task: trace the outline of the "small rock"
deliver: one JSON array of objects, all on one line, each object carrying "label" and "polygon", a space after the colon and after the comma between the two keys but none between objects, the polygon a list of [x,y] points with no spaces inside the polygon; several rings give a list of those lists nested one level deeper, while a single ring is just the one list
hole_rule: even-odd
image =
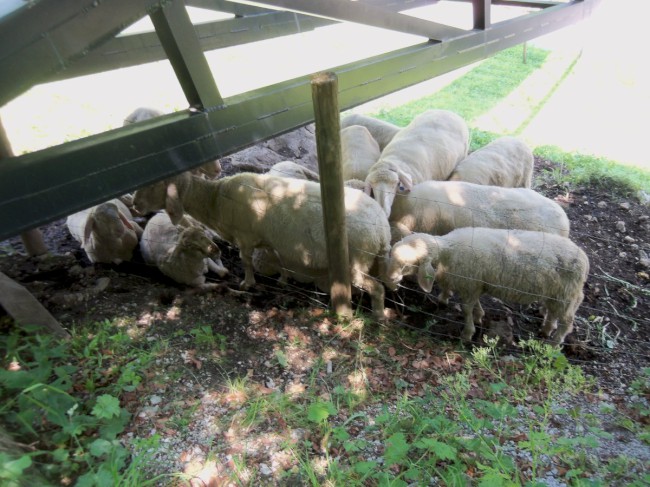
[{"label": "small rock", "polygon": [[162,402],[162,398],[159,396],[155,395],[150,397],[150,402],[152,405],[156,405]]},{"label": "small rock", "polygon": [[619,257],[624,258],[626,258],[628,254],[626,253],[628,252],[620,252],[619,255]]},{"label": "small rock", "polygon": [[629,210],[631,207],[630,203],[628,202],[624,202],[620,204],[619,207],[625,210]]},{"label": "small rock", "polygon": [[621,221],[617,221],[615,225],[618,232],[624,233],[626,231],[625,222]]},{"label": "small rock", "polygon": [[639,191],[637,194],[640,203],[647,206],[650,205],[650,194],[649,194],[644,191]]},{"label": "small rock", "polygon": [[274,389],[276,386],[273,379],[271,378],[270,378],[266,381],[265,386],[270,389]]},{"label": "small rock", "polygon": [[599,201],[597,204],[598,208],[605,208],[607,207],[607,203],[604,201]]},{"label": "small rock", "polygon": [[98,293],[103,292],[101,291],[107,290],[106,289],[110,283],[110,278],[106,277],[102,277],[97,280],[97,281],[95,285],[92,290],[93,292]]},{"label": "small rock", "polygon": [[262,462],[259,466],[259,470],[261,474],[265,476],[269,476],[273,473],[270,467],[267,465],[263,463]]},{"label": "small rock", "polygon": [[627,237],[624,237],[624,242],[627,243],[634,243],[635,241],[635,239],[629,236],[625,236]]}]

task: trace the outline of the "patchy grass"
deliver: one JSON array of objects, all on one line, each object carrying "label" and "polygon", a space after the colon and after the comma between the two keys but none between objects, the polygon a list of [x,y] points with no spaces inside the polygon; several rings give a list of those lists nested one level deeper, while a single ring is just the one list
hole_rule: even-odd
[{"label": "patchy grass", "polygon": [[[522,341],[520,356],[502,355],[495,340],[463,353],[417,333],[356,322],[340,326],[327,316],[315,316],[301,328],[303,340],[280,340],[273,356],[286,357],[275,368],[304,370],[303,380],[283,391],[254,383],[245,376],[232,377],[207,391],[217,410],[211,413],[205,396],[171,388],[165,393],[165,421],[155,420],[160,432],[143,439],[125,437],[125,425],[136,420],[129,411],[146,411],[151,405],[144,399],[158,390],[160,381],[182,367],[169,359],[179,352],[148,340],[144,337],[131,338],[108,322],[94,324],[95,333],[77,329],[79,338],[69,343],[55,343],[44,337],[12,331],[0,340],[2,355],[0,418],[16,443],[29,449],[2,447],[0,476],[7,485],[22,485],[26,478],[43,485],[189,485],[190,478],[204,478],[209,465],[212,480],[237,485],[499,485],[542,485],[552,477],[569,485],[642,485],[650,479],[647,465],[633,456],[601,451],[612,437],[611,424],[626,431],[628,444],[649,442],[647,394],[650,374],[644,369],[632,386],[634,398],[623,408],[604,399],[579,367],[570,364],[560,350],[533,340]],[[206,460],[195,473],[169,471],[169,464],[153,459],[162,449],[161,437],[185,435],[200,423],[213,430]],[[317,357],[305,370],[294,359],[297,344]],[[216,350],[228,352],[235,344],[209,340]],[[307,335],[336,345],[336,350],[305,339]],[[603,415],[613,418],[605,425]]]}]

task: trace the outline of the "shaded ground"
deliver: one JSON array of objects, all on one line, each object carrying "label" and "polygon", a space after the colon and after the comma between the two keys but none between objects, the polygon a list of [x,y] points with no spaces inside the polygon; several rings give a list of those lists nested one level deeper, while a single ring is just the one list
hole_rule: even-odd
[{"label": "shaded ground", "polygon": [[[122,400],[135,416],[128,434],[132,438],[159,431],[167,445],[156,458],[163,470],[192,472],[192,461],[204,468],[208,450],[222,455],[211,477],[218,478],[224,468],[233,470],[232,457],[240,453],[273,473],[295,466],[295,458],[285,458],[271,438],[284,427],[282,415],[277,413],[244,434],[237,408],[241,400],[228,386],[243,378],[263,391],[278,390],[298,396],[308,387],[316,387],[316,393],[329,395],[337,384],[355,385],[355,370],[363,369],[372,392],[406,388],[416,396],[462,366],[464,347],[457,342],[463,318],[457,303],[440,309],[430,297],[416,290],[387,294],[387,305],[394,317],[388,329],[356,321],[346,327],[337,324],[324,313],[327,296],[301,284],[279,289],[274,279],[260,278],[257,290],[241,297],[227,293],[197,294],[175,285],[136,256],[132,262],[118,266],[90,265],[60,220],[42,229],[54,256],[44,259],[25,258],[19,238],[0,243],[0,270],[27,287],[51,313],[74,333],[75,324],[108,320],[138,329],[143,343],[166,341],[170,347],[151,371],[151,381]],[[572,224],[571,236],[590,257],[591,270],[574,331],[563,350],[568,358],[596,377],[602,389],[615,402],[624,403],[631,381],[638,377],[642,367],[649,367],[650,270],[647,255],[650,251],[650,221],[647,207],[609,185],[568,188],[561,181],[561,169],[545,161],[536,160],[536,189],[563,204]],[[502,324],[511,318],[513,326],[500,333],[514,343],[537,334],[541,316],[534,308],[509,307],[488,297],[483,299],[489,322]],[[314,159],[304,146],[285,143],[277,147],[271,142],[265,144],[266,159],[237,154],[221,161],[227,174],[241,170],[262,170],[283,157],[301,161],[313,168]],[[235,290],[243,275],[235,249],[223,246],[223,262],[232,272],[225,282]],[[195,408],[183,428],[178,424],[177,413],[189,407]],[[211,330],[203,348],[197,340],[197,332],[203,325]],[[223,430],[213,418],[231,416],[231,428]],[[403,348],[381,342],[383,333],[395,336]],[[364,335],[367,350],[360,364],[358,350]],[[368,309],[365,297],[354,299],[357,308]],[[517,355],[517,346],[509,345],[504,353]]]}]

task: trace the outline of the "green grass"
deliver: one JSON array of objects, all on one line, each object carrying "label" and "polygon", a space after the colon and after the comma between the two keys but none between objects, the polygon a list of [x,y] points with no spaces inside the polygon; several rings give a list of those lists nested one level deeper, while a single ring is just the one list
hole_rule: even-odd
[{"label": "green grass", "polygon": [[[493,108],[520,85],[529,76],[542,67],[550,52],[539,48],[528,47],[526,64],[523,60],[522,46],[517,46],[496,54],[434,94],[410,102],[396,108],[384,109],[372,115],[400,126],[405,126],[418,114],[429,109],[444,109],[454,111],[467,120],[471,130],[471,151],[478,149],[503,134],[491,133],[471,127],[473,121]],[[641,169],[625,165],[600,157],[563,151],[559,148],[551,146],[542,146],[535,149],[535,155],[560,165],[556,176],[569,185],[592,184],[608,187],[614,186],[624,194],[641,190],[650,193],[650,173]],[[575,60],[557,81],[535,105],[529,117],[517,131],[521,131],[540,110],[570,72],[575,64]]]},{"label": "green grass", "polygon": [[[471,121],[493,108],[505,97],[513,91],[531,74],[542,66],[550,51],[528,47],[527,62],[523,63],[523,46],[518,46],[507,50],[501,51],[483,62],[462,77],[456,80],[435,94],[412,101],[396,108],[379,112],[376,116],[384,120],[403,126],[407,125],[415,115],[429,109],[446,109],[456,112],[466,120]],[[507,72],[507,76],[502,75]]]}]

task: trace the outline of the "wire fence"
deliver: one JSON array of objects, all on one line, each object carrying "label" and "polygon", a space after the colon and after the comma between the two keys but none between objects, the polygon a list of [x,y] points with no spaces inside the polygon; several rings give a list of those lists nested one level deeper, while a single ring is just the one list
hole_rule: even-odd
[{"label": "wire fence", "polygon": [[[642,328],[648,326],[650,318],[634,314],[634,301],[650,296],[650,290],[619,278],[598,267],[592,267],[588,276],[587,283],[600,286],[606,290],[613,286],[617,289],[623,289],[631,295],[631,304],[625,309],[619,309],[607,299],[602,300],[604,305],[597,307],[584,301],[578,311],[575,321],[575,333],[585,340],[584,348],[598,354],[608,352],[620,337],[620,328],[616,324],[623,320]],[[444,323],[462,329],[464,322],[452,305],[457,302],[453,297],[451,305],[442,311],[432,296],[404,281],[396,293],[387,293],[386,304],[395,309],[403,316],[391,319],[395,325],[415,329],[441,339],[450,339],[449,331],[437,332],[431,324]],[[297,298],[318,307],[327,307],[328,297],[326,290],[317,291],[313,285],[299,284],[300,281],[313,282],[316,276],[327,276],[327,262],[321,262],[316,271],[307,273],[300,269],[285,267],[279,259],[274,269],[278,273],[284,271],[296,281],[274,288],[267,286],[271,291],[285,295],[289,292],[294,294]],[[523,333],[536,334],[543,318],[520,305],[517,310],[508,303],[495,305],[493,300],[484,297],[481,301],[483,308],[488,316],[503,316],[507,313],[517,317],[517,325]],[[485,208],[469,207],[433,199],[425,201],[433,207],[439,205],[441,212],[445,206],[455,206],[476,215],[484,215],[491,211]],[[575,232],[571,237],[592,239],[604,245],[618,245],[619,242],[606,236]],[[267,208],[265,201],[279,196],[267,193],[258,202],[248,207],[261,218],[266,214]],[[517,269],[523,274],[539,272],[543,261],[533,264],[520,264]],[[418,318],[423,324],[415,325],[402,318],[410,309],[417,309]],[[374,222],[365,222],[367,231],[385,231],[385,221]],[[307,247],[300,249],[303,262],[313,262],[318,259]],[[350,246],[351,255],[368,254],[371,260],[384,255],[370,254],[366,249]],[[541,294],[529,296],[526,301],[543,301],[549,297]],[[358,309],[366,314],[370,312],[361,300],[357,300]],[[245,185],[248,190],[264,193],[264,190],[254,185]],[[648,341],[636,339],[636,344],[645,347],[649,345]],[[570,268],[554,265],[555,269],[570,272]],[[498,283],[482,281],[483,285],[498,286]],[[527,291],[512,288],[512,292],[521,294]],[[208,282],[219,282],[208,274]],[[379,277],[363,273],[368,278],[375,279]],[[456,274],[465,280],[475,278]],[[304,222],[308,226],[323,222]],[[243,223],[234,221],[235,228]],[[298,220],[300,208],[295,208]],[[537,252],[543,252],[543,242]],[[149,236],[158,234],[154,229]],[[509,269],[504,261],[505,273]],[[235,200],[231,199],[232,203],[241,204]],[[504,247],[503,256],[508,251]]]}]

